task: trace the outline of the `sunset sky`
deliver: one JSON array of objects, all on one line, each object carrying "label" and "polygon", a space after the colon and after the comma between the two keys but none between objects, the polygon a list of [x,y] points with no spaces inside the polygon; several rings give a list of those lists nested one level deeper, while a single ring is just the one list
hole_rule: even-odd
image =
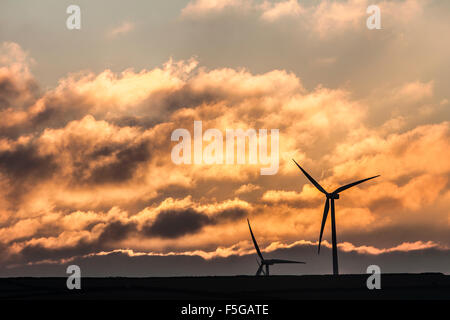
[{"label": "sunset sky", "polygon": [[[274,266],[272,273],[332,273],[330,220],[325,227],[323,253],[316,255],[324,199],[290,159],[295,159],[329,191],[349,182],[376,175],[382,176],[343,192],[335,204],[341,273],[364,273],[369,264],[380,264],[382,272],[450,272],[450,19],[450,1],[433,0],[298,0],[187,0],[165,1],[25,1],[1,0],[0,13],[0,276],[41,275],[64,275],[66,266],[75,263],[88,275],[183,275],[255,273],[257,266],[246,219],[250,219],[256,237],[266,256],[306,261],[306,266]],[[214,128],[224,133],[226,129],[279,129],[279,171],[274,175],[260,175],[261,164],[173,164],[171,133],[181,127],[193,133],[194,120],[202,121],[203,131]],[[73,3],[81,7],[81,30],[66,29],[67,7]],[[368,30],[366,8],[373,3],[381,8],[381,30]]]}]

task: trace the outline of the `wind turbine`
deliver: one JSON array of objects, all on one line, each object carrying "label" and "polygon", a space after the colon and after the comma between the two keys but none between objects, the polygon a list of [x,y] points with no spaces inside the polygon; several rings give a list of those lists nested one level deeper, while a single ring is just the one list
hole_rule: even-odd
[{"label": "wind turbine", "polygon": [[[264,259],[252,231],[249,220],[247,219],[250,232],[253,242],[254,246],[261,261],[257,261],[259,266],[256,275],[258,276],[262,273],[264,273],[267,277],[269,274],[269,267],[270,265],[279,264],[285,264],[290,263],[303,264],[306,262],[301,262],[288,260],[274,259],[270,259],[268,260]],[[265,272],[263,269],[265,266]]]},{"label": "wind turbine", "polygon": [[293,159],[294,162],[314,186],[321,192],[326,195],[325,205],[324,210],[320,233],[318,248],[318,252],[320,255],[320,248],[322,236],[328,213],[331,201],[331,217],[332,239],[333,266],[333,275],[339,275],[338,267],[337,244],[336,234],[335,211],[335,199],[339,199],[339,193],[354,186],[377,177],[379,177],[379,175],[357,181],[340,187],[335,190],[331,193],[329,193],[316,181],[312,177]]}]

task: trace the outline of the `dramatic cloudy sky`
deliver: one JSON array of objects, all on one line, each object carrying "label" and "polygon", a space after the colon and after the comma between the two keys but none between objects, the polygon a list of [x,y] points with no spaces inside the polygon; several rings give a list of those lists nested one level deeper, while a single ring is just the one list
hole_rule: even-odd
[{"label": "dramatic cloudy sky", "polygon": [[[308,261],[307,266],[278,266],[274,273],[331,273],[330,224],[325,227],[325,250],[318,256],[316,251],[324,200],[290,160],[295,157],[327,190],[379,173],[381,177],[344,192],[336,203],[341,271],[362,273],[369,264],[379,264],[384,272],[450,272],[450,41],[450,2],[437,0],[301,0],[262,1],[250,0],[108,1],[0,1],[0,275],[63,275],[68,264],[80,264],[85,275],[184,275],[253,273],[257,266],[245,218],[249,218],[265,256]],[[201,120],[205,129],[279,129],[280,166],[276,176],[260,176],[261,165],[176,165],[171,161],[172,131],[183,127],[193,133],[193,120]],[[77,3],[81,8],[81,30],[66,30],[66,7]],[[367,30],[367,6],[376,3],[381,9],[382,30]]]}]

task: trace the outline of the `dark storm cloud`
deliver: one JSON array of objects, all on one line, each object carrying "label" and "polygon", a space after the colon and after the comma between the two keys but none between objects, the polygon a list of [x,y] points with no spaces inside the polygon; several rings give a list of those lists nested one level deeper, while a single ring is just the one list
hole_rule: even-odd
[{"label": "dark storm cloud", "polygon": [[200,105],[205,103],[210,104],[223,100],[229,97],[229,92],[221,92],[218,90],[209,89],[204,89],[201,91],[195,91],[189,84],[185,84],[182,88],[176,91],[171,91],[169,92],[165,90],[153,93],[148,99],[148,103],[150,106],[154,106],[155,100],[159,101],[160,107],[164,110],[171,112],[175,111],[181,108],[192,108]]},{"label": "dark storm cloud", "polygon": [[124,239],[132,233],[137,231],[137,227],[135,223],[124,223],[119,221],[115,221],[108,224],[105,228],[100,236],[97,241],[99,244],[106,243],[113,241],[119,241]]},{"label": "dark storm cloud", "polygon": [[198,212],[190,208],[183,210],[169,210],[159,213],[152,225],[143,227],[144,234],[150,236],[157,236],[165,238],[175,238],[194,233],[200,230],[206,225],[210,223],[210,219],[207,215]]},{"label": "dark storm cloud", "polygon": [[[119,151],[115,156],[115,161],[111,163],[98,167],[93,170],[89,179],[89,182],[98,183],[118,183],[123,182],[132,178],[135,171],[139,164],[143,163],[149,160],[151,156],[149,151],[147,142],[144,142],[137,145],[129,147]],[[106,153],[110,152],[107,147],[101,150],[101,152]]]},{"label": "dark storm cloud", "polygon": [[37,113],[29,116],[30,118],[24,129],[31,129],[34,131],[40,131],[47,128],[59,128],[64,126],[71,121],[79,120],[89,113],[92,105],[86,96],[78,95],[66,90],[62,96],[62,97],[50,95],[45,96],[43,99],[44,108]]},{"label": "dark storm cloud", "polygon": [[113,141],[103,141],[99,143],[94,139],[88,142],[90,151],[86,151],[86,144],[79,144],[75,141],[64,146],[64,151],[69,153],[73,162],[69,165],[72,165],[71,180],[72,185],[92,185],[112,183],[110,184],[125,182],[133,178],[139,166],[151,160],[155,150],[157,142],[147,138],[117,143]]},{"label": "dark storm cloud", "polygon": [[231,208],[220,211],[219,213],[214,216],[214,220],[216,223],[239,220],[243,218],[248,214],[247,210],[237,207],[239,208]]},{"label": "dark storm cloud", "polygon": [[232,208],[223,210],[217,213],[213,216],[206,215],[191,208],[180,210],[168,210],[160,212],[154,222],[150,225],[144,226],[142,230],[145,235],[150,237],[173,238],[177,238],[189,234],[193,234],[199,231],[206,225],[214,225],[219,223],[238,220],[244,218],[247,214],[247,210],[240,208]]},{"label": "dark storm cloud", "polygon": [[[81,119],[92,106],[89,102],[87,97],[72,93],[71,91],[67,90],[60,96],[53,94],[47,94],[43,95],[35,79],[27,79],[23,78],[19,79],[17,75],[7,75],[0,79],[0,110],[11,108],[11,114],[21,110],[27,113],[26,118],[21,121],[11,125],[0,127],[0,134],[14,139],[22,135],[39,132],[47,128],[59,128],[71,121]],[[33,104],[40,98],[43,106],[36,112],[32,111]]]},{"label": "dark storm cloud", "polygon": [[36,183],[49,179],[56,174],[59,168],[55,158],[51,155],[40,155],[35,144],[31,143],[25,145],[18,145],[15,149],[2,151],[0,153],[0,176],[6,177],[11,187],[4,193],[9,202],[10,208],[14,210],[20,208],[23,200],[27,193],[34,188]]},{"label": "dark storm cloud", "polygon": [[54,173],[57,168],[53,156],[47,155],[43,156],[38,153],[37,147],[33,144],[29,144],[25,145],[20,145],[13,150],[8,150],[0,152],[0,169],[3,174],[10,178],[13,183],[24,180],[30,181],[33,179],[42,179],[50,177]]},{"label": "dark storm cloud", "polygon": [[33,80],[29,80],[24,82],[24,88],[20,88],[16,83],[15,79],[11,76],[3,76],[0,80],[0,110],[2,110],[11,107],[18,108],[23,106],[18,104],[18,99],[23,98],[23,96],[27,96],[32,99],[24,102],[30,104],[38,95],[38,87],[37,83]]},{"label": "dark storm cloud", "polygon": [[14,84],[11,80],[7,78],[2,78],[4,79],[0,79],[0,110],[10,107],[10,101],[20,96],[20,93],[16,88]]}]

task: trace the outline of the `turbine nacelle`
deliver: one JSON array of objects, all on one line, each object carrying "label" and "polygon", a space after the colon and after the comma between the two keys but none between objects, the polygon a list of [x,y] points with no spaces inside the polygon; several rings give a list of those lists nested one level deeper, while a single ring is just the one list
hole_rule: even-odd
[{"label": "turbine nacelle", "polygon": [[339,199],[340,197],[338,193],[327,193],[326,196],[328,199]]}]

